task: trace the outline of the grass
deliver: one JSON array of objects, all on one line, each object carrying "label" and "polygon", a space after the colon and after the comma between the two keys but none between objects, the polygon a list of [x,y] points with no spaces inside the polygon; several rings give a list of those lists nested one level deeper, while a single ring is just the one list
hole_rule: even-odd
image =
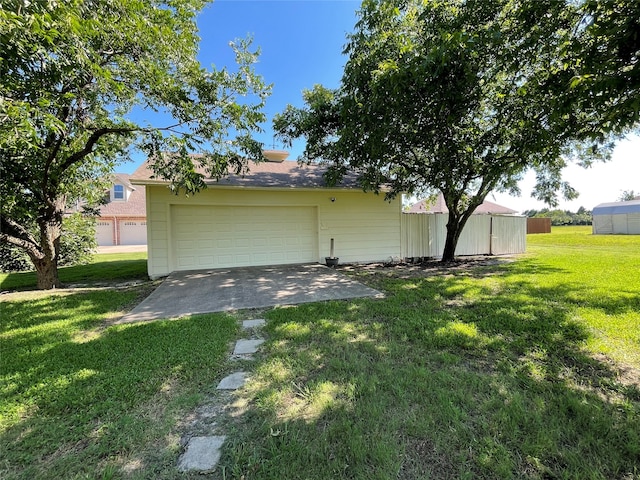
[{"label": "grass", "polygon": [[303,305],[273,310],[268,315],[269,344],[245,396],[254,409],[234,435],[222,461],[233,478],[594,478],[640,478],[640,336],[640,286],[637,273],[640,256],[640,237],[592,237],[587,230],[555,230],[551,236],[529,236],[530,254],[514,263],[434,272],[396,267],[356,271],[359,279],[387,293],[387,299]]},{"label": "grass", "polygon": [[[528,254],[512,262],[486,261],[441,269],[439,265],[356,268],[349,273],[386,293],[386,298],[317,303],[265,311],[267,341],[252,367],[252,377],[238,402],[249,406],[242,418],[227,425],[228,437],[216,478],[272,479],[565,478],[588,479],[640,479],[640,236],[592,236],[589,229],[562,228],[549,235],[529,235]],[[2,419],[0,425],[0,477],[11,479],[44,478],[186,478],[175,470],[182,418],[205,400],[218,377],[235,366],[225,360],[229,344],[238,334],[234,316],[208,315],[174,321],[110,326],[110,320],[129,308],[148,286],[60,295],[33,293],[14,294],[3,305]]]},{"label": "grass", "polygon": [[566,298],[574,313],[590,331],[586,342],[590,351],[604,354],[621,363],[640,368],[640,327],[638,322],[640,313],[640,258],[640,237],[631,235],[591,235],[591,227],[554,227],[552,235],[529,235],[528,252],[537,258],[544,258],[546,266],[560,271],[559,275],[539,277],[538,285],[559,285],[567,291]]},{"label": "grass", "polygon": [[[138,253],[106,254],[96,254],[90,264],[77,266],[59,268],[59,278],[63,284],[92,284],[116,281],[126,281],[147,279],[147,255],[145,251]],[[33,289],[36,285],[36,273],[32,272],[6,273],[0,273],[0,290],[14,290]]]},{"label": "grass", "polygon": [[0,411],[0,475],[3,479],[94,478],[120,478],[123,472],[144,470],[143,478],[154,478],[167,469],[175,473],[175,461],[179,447],[176,431],[180,419],[192,410],[215,385],[214,381],[225,369],[228,344],[237,334],[237,322],[229,315],[203,315],[172,321],[109,326],[109,322],[139,301],[146,287],[133,287],[66,294],[44,294],[32,292],[15,295],[3,305],[1,338],[2,344],[2,379]]}]

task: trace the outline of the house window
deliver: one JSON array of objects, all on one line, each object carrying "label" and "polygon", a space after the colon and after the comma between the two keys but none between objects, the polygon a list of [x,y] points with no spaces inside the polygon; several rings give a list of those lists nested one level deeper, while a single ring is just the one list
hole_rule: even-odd
[{"label": "house window", "polygon": [[116,200],[124,200],[124,186],[122,185],[116,184],[115,186],[114,184],[113,195],[113,199]]}]

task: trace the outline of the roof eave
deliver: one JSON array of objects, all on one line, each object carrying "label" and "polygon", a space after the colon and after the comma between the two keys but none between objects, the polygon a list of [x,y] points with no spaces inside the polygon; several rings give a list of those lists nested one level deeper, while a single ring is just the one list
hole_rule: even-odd
[{"label": "roof eave", "polygon": [[[213,182],[205,182],[206,188],[219,189],[223,189],[227,190],[232,189],[255,190],[307,191],[315,191],[319,190],[326,191],[361,191],[361,188],[354,186],[340,186],[336,187],[316,186],[298,186],[292,185],[288,186],[278,185],[223,185]],[[159,180],[153,180],[140,179],[136,180],[132,180],[132,184],[144,186],[169,186],[170,182]],[[381,193],[386,193],[387,189],[381,189]]]}]

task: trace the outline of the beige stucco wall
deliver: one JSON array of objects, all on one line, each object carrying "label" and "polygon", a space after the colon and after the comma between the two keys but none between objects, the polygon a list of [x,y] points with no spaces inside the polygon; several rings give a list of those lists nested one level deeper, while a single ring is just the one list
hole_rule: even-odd
[{"label": "beige stucco wall", "polygon": [[150,277],[155,278],[167,275],[176,269],[172,253],[171,222],[171,205],[261,206],[309,206],[317,208],[317,262],[324,262],[324,257],[329,256],[331,238],[335,239],[335,256],[339,257],[341,263],[383,261],[400,256],[400,227],[401,203],[399,197],[390,202],[384,200],[384,196],[353,190],[301,190],[293,189],[283,190],[213,187],[187,198],[183,195],[174,195],[164,186],[146,186],[148,257],[148,269]]}]

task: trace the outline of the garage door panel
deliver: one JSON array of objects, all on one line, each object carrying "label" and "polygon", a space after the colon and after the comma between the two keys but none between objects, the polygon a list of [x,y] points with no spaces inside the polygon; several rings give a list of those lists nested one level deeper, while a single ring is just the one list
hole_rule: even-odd
[{"label": "garage door panel", "polygon": [[215,263],[215,259],[217,259],[217,263],[221,265],[228,265],[232,264],[233,260],[233,255],[226,255],[222,254],[224,255],[219,255],[216,257],[214,257],[214,261],[212,263],[213,266]]},{"label": "garage door panel", "polygon": [[304,243],[301,239],[297,238],[288,238],[286,239],[285,240],[285,245],[288,246],[293,247],[297,247],[304,246],[303,243]]},{"label": "garage door panel", "polygon": [[191,265],[195,264],[195,257],[193,256],[186,256],[182,255],[178,257],[178,267],[183,268],[189,268],[192,266]]},{"label": "garage door panel", "polygon": [[273,254],[270,259],[270,264],[274,264],[297,263],[295,262],[287,262],[287,259],[285,254]]},{"label": "garage door panel", "polygon": [[253,237],[252,242],[253,247],[258,248],[262,248],[268,246],[268,242],[263,238],[254,238]]},{"label": "garage door panel", "polygon": [[219,249],[225,249],[232,248],[233,246],[233,241],[230,239],[221,239],[214,242],[214,247],[216,247]]},{"label": "garage door panel", "polygon": [[285,245],[284,239],[280,238],[269,238],[267,240],[269,247],[278,248],[283,248]]},{"label": "garage door panel", "polygon": [[204,233],[213,233],[214,231],[213,225],[206,223],[198,222],[197,227],[197,231]]},{"label": "garage door panel", "polygon": [[236,254],[236,259],[238,263],[240,266],[244,266],[251,265],[251,258],[249,254]]},{"label": "garage door panel", "polygon": [[255,225],[246,224],[237,225],[234,233],[239,236],[238,239],[246,239],[246,237],[250,236],[253,232],[260,231],[264,228],[264,225],[257,224]]},{"label": "garage door panel", "polygon": [[316,209],[312,207],[261,207],[195,206],[173,205],[172,212],[174,261],[177,269],[192,269],[308,262],[317,260],[317,231]]},{"label": "garage door panel", "polygon": [[214,247],[215,246],[215,242],[211,239],[206,239],[204,240],[198,240],[197,245],[198,249],[209,249]]},{"label": "garage door panel", "polygon": [[240,238],[235,241],[235,242],[233,246],[234,248],[239,249],[244,249],[250,247],[250,240],[247,238]]},{"label": "garage door panel", "polygon": [[98,246],[108,246],[113,245],[113,221],[98,220],[96,223],[96,238]]}]

